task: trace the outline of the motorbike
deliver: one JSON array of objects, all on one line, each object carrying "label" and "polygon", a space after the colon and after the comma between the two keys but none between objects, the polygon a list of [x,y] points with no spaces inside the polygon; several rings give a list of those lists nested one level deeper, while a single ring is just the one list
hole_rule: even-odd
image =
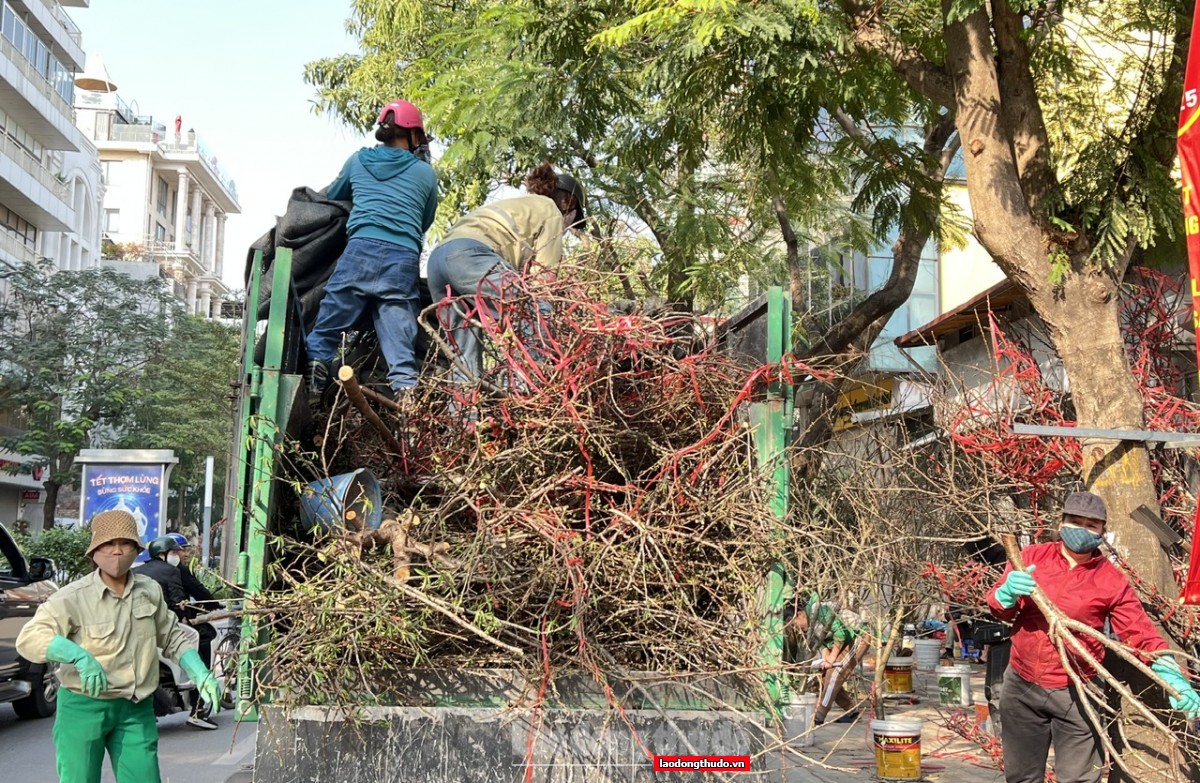
[{"label": "motorbike", "polygon": [[[199,698],[198,692],[195,684],[177,663],[165,657],[161,649],[158,651],[159,665],[159,685],[153,695],[155,716],[158,718],[184,711],[193,712]],[[199,633],[191,626],[180,624],[180,627],[188,637],[193,646],[199,646]]]}]

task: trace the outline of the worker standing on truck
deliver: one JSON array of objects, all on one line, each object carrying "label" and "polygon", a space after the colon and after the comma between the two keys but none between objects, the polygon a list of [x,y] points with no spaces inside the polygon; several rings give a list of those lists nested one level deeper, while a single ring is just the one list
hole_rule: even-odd
[{"label": "worker standing on truck", "polygon": [[419,109],[407,101],[397,100],[384,106],[378,117],[375,137],[381,145],[362,149],[350,156],[337,178],[325,190],[330,200],[350,200],[352,205],[347,224],[348,243],[326,285],[314,327],[306,339],[309,361],[307,377],[310,397],[318,397],[325,387],[344,332],[352,331],[365,310],[371,313],[380,347],[388,366],[388,380],[399,402],[407,402],[417,382],[419,365],[414,348],[418,330],[419,302],[419,259],[425,233],[433,223],[438,201],[437,177],[432,167],[413,153],[428,142]]},{"label": "worker standing on truck", "polygon": [[141,548],[135,518],[125,511],[107,511],[95,515],[90,522],[92,537],[87,553],[98,568],[51,595],[17,637],[18,653],[33,663],[61,662],[56,675],[61,683],[53,734],[59,783],[98,783],[107,750],[118,783],[159,783],[158,736],[152,697],[159,684],[159,648],[165,657],[177,661],[197,685],[198,692],[216,711],[220,703],[220,688],[166,604],[159,586],[151,578],[129,571]]},{"label": "worker standing on truck", "polygon": [[[1101,497],[1089,492],[1073,492],[1065,501],[1059,541],[1036,544],[1023,549],[1024,570],[1014,570],[1010,562],[1002,580],[988,593],[987,601],[996,618],[1013,623],[1010,660],[1000,699],[1006,783],[1043,783],[1050,746],[1055,746],[1055,779],[1077,783],[1100,783],[1104,769],[1099,734],[1083,712],[1082,699],[1063,664],[1058,649],[1049,634],[1048,620],[1030,597],[1037,586],[1067,616],[1099,631],[1108,623],[1121,642],[1143,653],[1158,653],[1168,646],[1152,625],[1127,576],[1099,552],[1106,530],[1106,507]],[[1192,714],[1200,711],[1200,698],[1171,654],[1154,655],[1152,669],[1180,694],[1170,699],[1172,706]],[[1084,683],[1097,673],[1079,657],[1071,654],[1072,668]],[[1095,638],[1079,635],[1078,640],[1097,660],[1103,660],[1104,646]]]},{"label": "worker standing on truck", "polygon": [[[428,269],[429,288],[435,302],[447,296],[479,297],[481,307],[487,307],[493,319],[500,317],[495,304],[517,294],[515,284],[533,260],[548,267],[558,264],[563,256],[562,237],[566,230],[582,226],[585,220],[586,198],[580,184],[569,174],[557,174],[549,163],[543,163],[528,174],[525,181],[526,195],[495,201],[465,215],[450,228],[443,240],[430,254]],[[456,378],[465,381],[477,380],[482,373],[482,349],[480,329],[467,325],[468,315],[456,307],[451,307],[446,323],[463,366],[455,369]],[[474,377],[463,377],[465,368]]]}]

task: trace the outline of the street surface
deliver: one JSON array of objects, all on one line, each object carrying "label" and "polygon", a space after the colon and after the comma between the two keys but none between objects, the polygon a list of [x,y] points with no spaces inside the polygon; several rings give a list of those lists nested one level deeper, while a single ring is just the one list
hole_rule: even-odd
[{"label": "street surface", "polygon": [[[215,718],[220,727],[212,732],[187,727],[185,712],[158,720],[160,734],[159,753],[163,783],[224,783],[232,776],[253,764],[256,724],[236,725],[230,713],[222,713]],[[0,778],[27,783],[56,783],[54,748],[51,737],[52,719],[36,721],[22,721],[17,719],[10,704],[0,704]],[[102,783],[114,783],[114,778],[106,760]]]}]

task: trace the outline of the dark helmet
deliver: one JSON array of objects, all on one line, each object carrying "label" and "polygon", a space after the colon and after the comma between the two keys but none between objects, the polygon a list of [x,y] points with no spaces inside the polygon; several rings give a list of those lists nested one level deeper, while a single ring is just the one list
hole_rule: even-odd
[{"label": "dark helmet", "polygon": [[169,536],[162,536],[151,541],[147,548],[148,553],[151,558],[155,558],[162,554],[172,551],[177,551],[182,549],[178,542],[173,538]]},{"label": "dark helmet", "polygon": [[567,193],[574,197],[577,208],[577,213],[574,222],[567,228],[572,228],[582,226],[586,218],[586,195],[580,184],[572,175],[561,172],[558,176],[558,190]]},{"label": "dark helmet", "polygon": [[165,535],[167,537],[172,539],[178,543],[180,549],[186,549],[190,545],[187,539],[183,534],[176,532],[172,532]]}]

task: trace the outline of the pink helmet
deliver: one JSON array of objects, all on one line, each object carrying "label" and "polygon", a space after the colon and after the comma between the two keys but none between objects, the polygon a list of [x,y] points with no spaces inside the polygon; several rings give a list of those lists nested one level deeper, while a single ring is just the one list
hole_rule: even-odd
[{"label": "pink helmet", "polygon": [[404,128],[418,128],[423,130],[423,119],[420,110],[412,103],[402,100],[394,100],[383,107],[377,120],[377,124],[382,125],[390,112],[393,116],[393,125]]}]

